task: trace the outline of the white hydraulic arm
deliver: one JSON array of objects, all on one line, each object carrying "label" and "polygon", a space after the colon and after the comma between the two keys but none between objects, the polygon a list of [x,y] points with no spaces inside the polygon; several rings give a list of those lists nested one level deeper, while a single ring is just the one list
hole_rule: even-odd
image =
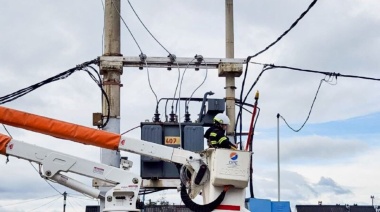
[{"label": "white hydraulic arm", "polygon": [[[95,198],[106,198],[104,211],[138,211],[136,208],[136,204],[140,187],[141,181],[140,177],[132,173],[122,169],[91,161],[66,154],[16,140],[4,135],[0,134],[0,142],[3,141],[8,140],[7,148],[0,153],[8,156],[12,156],[39,164],[42,168],[41,173],[41,177],[51,180],[77,191],[88,195]],[[101,194],[100,190],[86,185],[65,175],[61,174],[64,172],[69,172],[92,178],[99,179],[114,185],[114,187],[105,194]]]}]

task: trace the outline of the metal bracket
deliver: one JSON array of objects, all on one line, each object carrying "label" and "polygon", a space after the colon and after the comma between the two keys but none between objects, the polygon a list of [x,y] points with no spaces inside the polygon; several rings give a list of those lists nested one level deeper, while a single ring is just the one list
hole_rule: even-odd
[{"label": "metal bracket", "polygon": [[174,63],[171,57],[146,57],[143,64],[140,56],[132,57],[110,56],[101,56],[99,59],[101,65],[100,68],[109,69],[114,69],[121,68],[120,65],[127,67],[141,67],[141,65],[145,66],[147,64],[151,68],[172,68],[176,67],[181,68],[196,69],[218,69],[220,65],[227,64],[233,64],[238,65],[235,67],[241,67],[242,72],[242,65],[246,63],[246,59],[240,58],[204,58],[200,64],[199,59],[201,59],[200,55],[199,54],[195,61],[193,57],[176,57]]},{"label": "metal bracket", "polygon": [[105,72],[112,71],[120,72],[122,75],[123,69],[123,62],[124,58],[121,56],[101,56],[100,58],[99,56],[100,70],[100,74],[105,74]]},{"label": "metal bracket", "polygon": [[236,77],[240,77],[243,71],[243,65],[241,64],[223,63],[219,65],[218,70],[218,76],[221,77],[232,76]]}]

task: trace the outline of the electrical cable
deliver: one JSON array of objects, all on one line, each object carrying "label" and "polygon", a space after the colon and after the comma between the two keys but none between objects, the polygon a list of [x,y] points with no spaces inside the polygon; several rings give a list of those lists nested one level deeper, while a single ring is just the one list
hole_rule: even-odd
[{"label": "electrical cable", "polygon": [[12,138],[13,138],[9,132],[4,124],[2,124],[3,127],[11,139]]},{"label": "electrical cable", "polygon": [[126,27],[133,39],[135,43],[139,49],[141,54],[142,54],[142,51],[139,44],[138,43],[130,29],[124,20],[120,12],[116,7],[112,0],[111,1],[111,3],[116,11],[117,11],[122,21]]},{"label": "electrical cable", "polygon": [[158,44],[170,55],[172,54],[160,43],[150,31],[142,21],[132,5],[129,0],[128,1],[128,3],[136,16],[140,22],[147,31]]},{"label": "electrical cable", "polygon": [[[133,6],[129,0],[127,0],[127,1],[131,8],[134,13],[135,14],[139,21],[142,25],[156,42],[170,55],[167,56],[171,58],[172,61],[174,59],[175,61],[175,55],[171,54],[158,40],[151,32],[146,26],[141,19],[137,13]],[[178,71],[178,78],[176,87],[174,95],[174,99],[175,98],[177,90],[180,77],[180,72],[178,63],[177,61]],[[158,105],[156,108],[156,113],[158,113]],[[156,98],[156,99],[158,103],[158,99],[156,95],[155,94]],[[173,109],[174,102],[173,100],[172,107]],[[151,88],[153,92],[154,93],[153,89]],[[177,109],[176,110],[177,112]]]},{"label": "electrical cable", "polygon": [[299,132],[305,125],[309,119],[311,113],[315,102],[318,95],[320,89],[323,82],[328,82],[324,79],[321,79],[320,83],[319,84],[318,88],[312,103],[307,117],[306,119],[299,129],[296,130],[290,126],[283,116],[280,115],[281,118],[290,129],[295,132]]},{"label": "electrical cable", "polygon": [[[67,200],[68,204],[72,207],[72,209],[76,212],[76,209],[75,211],[74,206],[68,198]],[[81,207],[83,207],[83,206],[79,204],[76,202],[77,205]]]},{"label": "electrical cable", "polygon": [[132,128],[120,134],[121,135],[123,135],[131,131],[140,127],[140,125],[137,126]]},{"label": "electrical cable", "polygon": [[[181,76],[180,71],[179,65],[177,61],[178,76],[177,83],[174,94],[173,99],[177,99],[176,98],[177,90],[179,85]],[[177,111],[178,103],[178,99],[176,105],[175,114]],[[174,105],[174,100],[173,100],[172,105],[172,109]],[[180,97],[181,96],[177,97],[180,98]]]},{"label": "electrical cable", "polygon": [[[171,54],[158,40],[151,32],[146,26],[141,19],[134,8],[130,1],[128,0],[128,4],[129,4],[132,10],[138,19],[139,21],[146,30],[157,43],[169,54],[168,56],[172,61],[172,63],[175,59],[175,55]],[[178,64],[178,62],[177,62],[179,77],[178,75],[177,85],[175,90],[174,97],[175,98],[177,90],[180,77],[180,72]],[[153,93],[154,93],[156,97],[156,101],[158,102],[158,100],[157,96],[154,92],[152,88],[151,86],[151,89]],[[157,103],[156,112],[157,114],[158,112],[158,105]],[[172,109],[174,106],[174,102],[173,100]],[[140,50],[142,53],[141,49]],[[177,109],[176,110],[177,112]]]},{"label": "electrical cable", "polygon": [[215,210],[223,201],[225,197],[225,195],[227,191],[224,189],[215,200],[209,203],[204,205],[200,205],[192,201],[192,200],[186,190],[186,186],[183,184],[182,183],[180,192],[181,198],[181,200],[184,202],[185,206],[189,208],[190,210],[200,212],[209,212]]},{"label": "electrical cable", "polygon": [[39,173],[40,176],[44,179],[46,183],[58,193],[61,195],[63,195],[63,193],[62,193],[56,189],[53,185],[50,184],[46,178],[42,176],[42,175],[33,165],[31,161],[29,161],[29,162],[36,172]]},{"label": "electrical cable", "polygon": [[[139,48],[141,55],[144,55],[142,50],[140,46],[137,41],[132,32],[124,20],[120,12],[116,7],[114,4],[113,5],[115,9],[118,13],[122,21],[129,32],[138,48]],[[157,95],[153,89],[151,84],[149,72],[148,65],[145,59],[144,60],[144,61],[146,65],[148,80],[149,86],[156,99],[156,102],[158,102],[158,98]],[[159,108],[156,108],[156,112],[158,109]],[[136,12],[135,14],[137,15]],[[112,4],[112,1],[111,2]]]},{"label": "electrical cable", "polygon": [[[358,79],[371,80],[376,81],[380,81],[380,78],[366,77],[367,76],[352,75],[337,73],[333,72],[319,71],[314,70],[297,68],[293,67],[285,66],[280,65],[280,66],[272,64],[259,63],[255,62],[251,62],[251,63],[256,64],[263,65],[263,69],[262,70],[258,76],[255,81],[251,86],[244,99],[242,102],[245,103],[246,100],[249,94],[257,83],[260,78],[265,71],[271,69],[279,69],[277,68],[287,69],[295,71],[310,73],[322,74],[329,78],[329,80],[323,80],[326,82],[332,85],[336,85],[337,83],[337,79],[338,77],[342,77]],[[242,129],[241,114],[241,107],[240,109],[237,120],[238,119],[240,118],[240,130]],[[329,82],[335,78],[336,82],[333,84]],[[237,126],[237,121],[235,124],[235,133]]]},{"label": "electrical cable", "polygon": [[298,68],[286,66],[280,66],[272,64],[263,64],[269,67],[269,69],[273,69],[280,68],[292,70],[303,72],[312,73],[324,74],[324,75],[333,77],[337,78],[339,77],[354,78],[367,80],[380,81],[380,78],[366,77],[367,76],[351,75],[338,73],[332,72],[320,71],[305,69]]},{"label": "electrical cable", "polygon": [[106,121],[98,128],[103,128],[108,124],[110,117],[110,102],[108,96],[103,87],[103,83],[99,73],[96,70],[96,69],[91,66],[87,66],[90,68],[97,74],[98,78],[97,80],[92,73],[87,70],[87,67],[82,70],[86,71],[96,84],[97,84],[101,91],[102,95],[106,100],[107,104],[107,116]]},{"label": "electrical cable", "polygon": [[205,63],[206,67],[205,66],[206,72],[205,77],[201,84],[193,91],[190,97],[185,103],[186,108],[188,108],[188,105],[190,101],[191,100],[194,93],[203,85],[206,80],[208,76],[208,72],[207,63],[204,59],[203,62]]},{"label": "electrical cable", "polygon": [[150,88],[155,97],[157,105],[156,109],[156,113],[158,110],[158,99],[157,95],[154,90],[151,84],[149,71],[147,62],[146,61],[145,59],[146,68],[147,72],[148,82]]},{"label": "electrical cable", "polygon": [[[283,33],[273,42],[266,47],[262,50],[251,56],[248,56],[246,60],[246,66],[242,83],[240,95],[240,99],[242,99],[243,98],[244,88],[248,70],[250,60],[255,57],[263,53],[273,46],[278,42],[293,29],[304,16],[309,12],[312,7],[316,4],[317,0],[313,0],[306,10],[297,18],[295,22],[293,22],[291,26]],[[238,122],[240,122],[240,127],[241,125],[242,119],[241,114],[242,116],[242,108],[239,108],[239,112],[237,116],[235,128],[235,133],[236,131],[236,127]]]},{"label": "electrical cable", "polygon": [[[179,92],[178,97],[179,99],[181,95],[181,91],[184,77],[187,70],[191,62],[192,63],[195,59],[194,57],[187,65],[185,68],[180,81],[179,88]],[[185,109],[187,113],[186,107],[185,105]],[[185,104],[186,106],[186,101]],[[178,104],[178,101],[177,102]]]},{"label": "electrical cable", "polygon": [[65,79],[75,72],[84,68],[92,64],[95,64],[99,61],[96,59],[89,61],[76,66],[76,67],[70,69],[66,71],[49,78],[40,82],[19,90],[10,94],[0,97],[0,105],[1,105],[14,100],[25,95],[38,88],[49,83],[60,80]]},{"label": "electrical cable", "polygon": [[250,59],[255,57],[261,54],[266,51],[273,46],[278,42],[295,27],[298,23],[309,11],[312,7],[316,4],[317,0],[313,0],[306,10],[302,13],[296,21],[292,23],[292,25],[282,34],[273,42],[266,47],[262,50],[253,55],[248,57],[247,59],[247,63],[248,63]]},{"label": "electrical cable", "polygon": [[[179,129],[179,137],[181,144],[182,142],[182,136],[181,119],[181,114],[180,105],[179,103],[178,112],[178,118],[177,118]],[[176,61],[177,66],[178,70],[178,79],[176,89],[177,90],[178,85],[179,87],[180,73],[180,68],[178,62]],[[178,96],[176,107],[176,111],[177,111],[177,107],[181,97],[180,98],[180,93],[179,91]],[[175,99],[175,96],[176,92],[175,92],[174,97]],[[174,104],[174,101],[173,102]],[[173,105],[172,106],[173,108]]]},{"label": "electrical cable", "polygon": [[[73,198],[84,200],[91,200],[96,201],[98,200],[90,196],[86,195],[82,193],[78,194],[71,194],[67,193],[67,195]],[[81,198],[82,196],[86,198]],[[75,196],[76,195],[78,196]],[[78,197],[79,196],[81,197]]]},{"label": "electrical cable", "polygon": [[[244,99],[245,100],[242,100],[240,99],[242,105],[244,105],[247,98],[249,94],[253,88],[257,83],[260,78],[265,71],[269,69],[271,69],[267,67],[269,66],[264,65],[262,70],[259,74],[255,81],[252,85],[250,89]],[[240,121],[238,121],[235,124],[235,126],[234,130],[236,133],[236,130],[238,122],[239,122],[239,128],[241,132],[242,130],[242,107],[239,107],[239,109],[240,109],[237,117],[237,121],[240,118]],[[240,144],[242,141],[242,137],[241,133],[239,137],[240,139]],[[241,94],[241,99],[242,97],[242,92]],[[243,90],[243,87],[242,88]]]},{"label": "electrical cable", "polygon": [[53,200],[46,203],[38,207],[31,210],[30,211],[30,212],[45,206],[52,203],[53,202],[63,197],[59,197],[55,199],[53,199]]},{"label": "electrical cable", "polygon": [[29,202],[36,201],[44,199],[47,199],[53,197],[59,196],[61,195],[57,194],[55,195],[44,197],[33,199],[20,202],[13,203],[5,205],[1,205],[1,207],[6,207],[16,205],[24,204]]}]

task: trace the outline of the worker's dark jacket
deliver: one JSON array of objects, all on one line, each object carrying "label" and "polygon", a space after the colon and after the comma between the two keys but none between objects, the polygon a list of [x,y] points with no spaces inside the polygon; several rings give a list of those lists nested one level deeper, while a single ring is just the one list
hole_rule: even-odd
[{"label": "worker's dark jacket", "polygon": [[229,149],[234,146],[225,135],[225,131],[219,127],[217,126],[212,126],[205,132],[204,136],[207,140],[208,144],[209,147],[214,148],[225,148]]}]

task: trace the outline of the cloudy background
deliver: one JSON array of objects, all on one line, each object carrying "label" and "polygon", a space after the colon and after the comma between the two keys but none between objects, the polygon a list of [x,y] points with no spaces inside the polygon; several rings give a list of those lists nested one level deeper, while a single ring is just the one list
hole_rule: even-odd
[{"label": "cloudy background", "polygon": [[[299,204],[317,204],[320,200],[325,204],[371,204],[371,195],[375,195],[374,204],[380,204],[380,193],[378,164],[380,160],[379,128],[380,104],[380,82],[357,79],[338,78],[335,85],[323,83],[308,122],[301,132],[295,134],[280,120],[281,166],[281,200],[289,200],[293,206]],[[103,8],[102,1],[83,0],[79,1],[26,1],[1,1],[0,14],[0,97],[38,82],[102,55]],[[320,0],[290,33],[279,43],[252,61],[323,71],[380,78],[378,52],[380,45],[380,2],[376,0]],[[254,189],[256,198],[277,200],[277,159],[276,114],[280,113],[294,128],[299,128],[306,118],[322,76],[275,68],[264,73],[254,90],[260,90],[259,105],[261,109],[254,141]],[[142,1],[130,0],[148,28],[167,49],[178,57],[193,57],[196,53],[208,58],[225,57],[224,1],[216,0],[202,1],[148,0]],[[69,192],[67,211],[83,211],[85,205],[98,203],[70,190],[55,184],[50,185],[43,180],[29,162],[13,158],[5,165],[6,157],[0,157],[0,211],[62,211],[63,198],[58,193]],[[45,86],[4,106],[87,126],[92,125],[92,113],[101,111],[101,98],[99,89],[85,72],[77,72],[68,78]],[[235,58],[244,58],[261,50],[272,42],[290,26],[312,1],[280,0],[250,1],[240,0],[234,2],[235,42]],[[134,68],[123,68],[121,98],[121,133],[152,117],[154,112],[156,100],[149,87],[146,70]],[[99,148],[69,142],[19,129],[7,127],[14,138],[99,162]],[[168,53],[154,41],[138,21],[127,2],[123,0],[121,13],[146,56],[166,57]],[[151,69],[150,74],[152,86],[158,97],[173,97],[178,77],[178,70]],[[217,70],[208,70],[206,82],[194,95],[198,97],[211,90],[215,93],[214,98],[224,98],[224,78],[217,78]],[[189,96],[205,77],[206,70],[196,71],[188,69],[181,88],[181,96]],[[127,56],[138,56],[140,52],[126,28],[122,26],[122,55]],[[250,64],[245,91],[255,80],[262,67]],[[168,200],[178,203],[179,194],[168,191],[164,194]],[[190,110],[194,120],[201,105],[196,103],[190,103]],[[241,89],[242,77],[236,79],[237,97]],[[244,112],[244,129],[248,126],[250,115]],[[139,138],[140,131],[136,130],[127,134]],[[121,153],[132,158],[137,164],[138,156]],[[164,104],[160,104],[160,113],[164,115]],[[152,195],[145,198],[157,199],[161,195]],[[139,174],[139,169],[136,165],[132,171]],[[253,93],[247,102],[253,103]],[[0,132],[7,134],[1,125]]]}]

